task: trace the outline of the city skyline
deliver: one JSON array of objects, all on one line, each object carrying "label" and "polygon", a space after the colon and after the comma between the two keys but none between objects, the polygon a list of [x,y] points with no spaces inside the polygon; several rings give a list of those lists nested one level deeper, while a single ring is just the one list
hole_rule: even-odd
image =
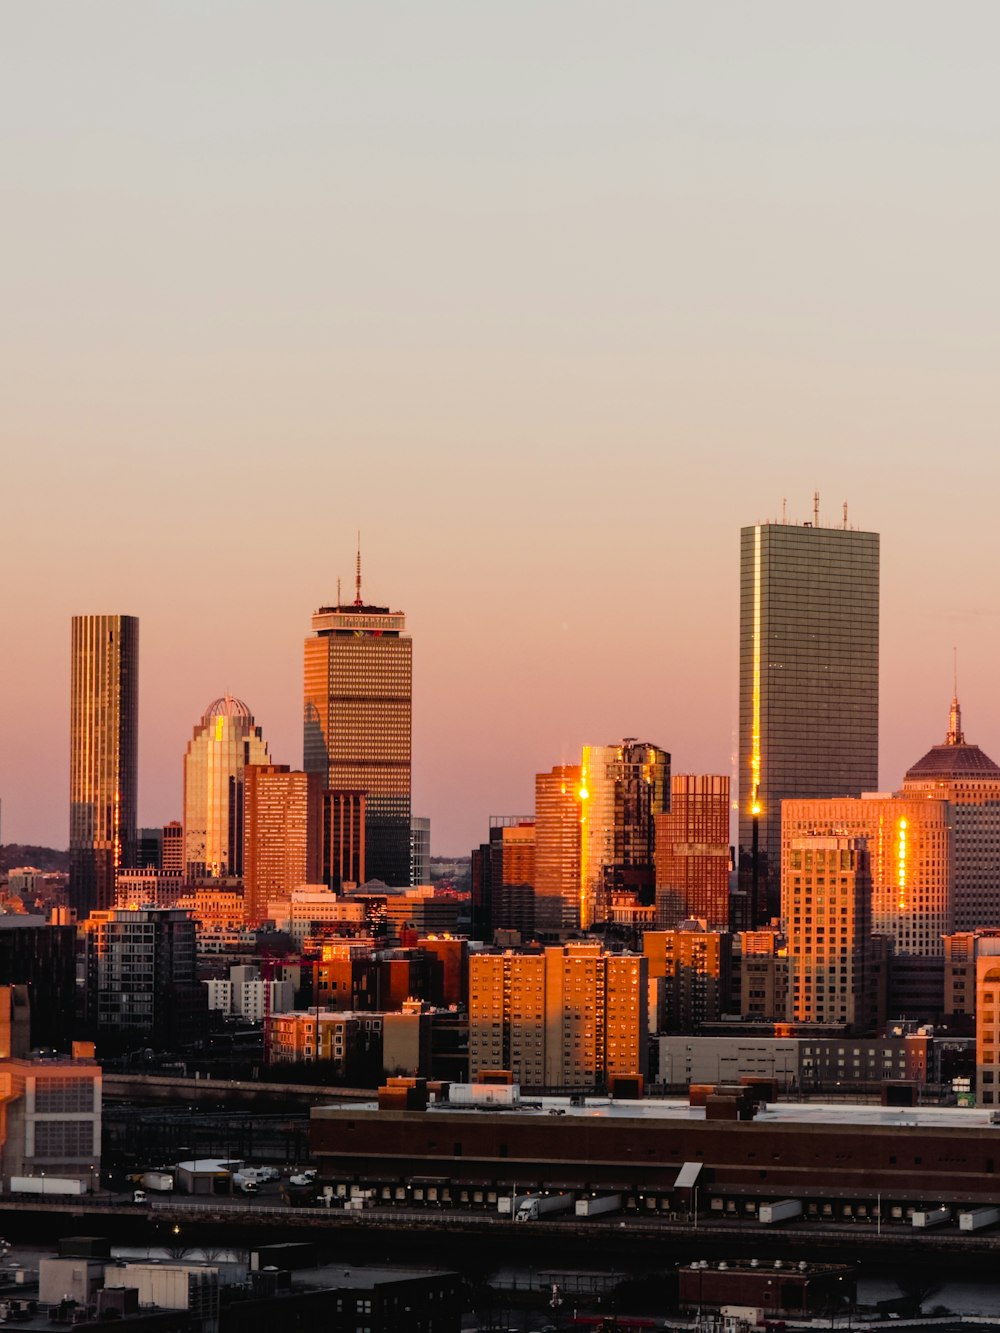
[{"label": "city skyline", "polygon": [[881,777],[889,788],[938,733],[957,644],[963,707],[986,753],[1000,753],[1000,720],[989,695],[1000,630],[987,544],[997,483],[995,228],[1000,117],[989,59],[1000,31],[996,8],[972,2],[961,20],[923,3],[821,13],[790,4],[677,8],[638,0],[627,22],[589,6],[425,7],[291,4],[200,16],[196,42],[187,11],[152,0],[142,19],[112,0],[96,15],[16,4],[6,18],[1,97],[12,143],[6,224],[13,264],[4,304],[5,567],[0,603],[7,648],[0,704],[2,838],[66,846],[68,623],[74,613],[121,611],[143,620],[139,823],[152,826],[181,814],[178,756],[205,701],[228,690],[251,701],[277,761],[300,762],[302,627],[349,573],[360,527],[371,599],[404,606],[415,642],[413,810],[432,819],[435,853],[467,851],[491,812],[529,808],[534,774],[571,761],[583,744],[628,735],[657,737],[681,771],[732,773],[736,726],[736,533],[747,523],[808,516],[816,489],[826,524],[850,501],[850,523],[882,534]]}]

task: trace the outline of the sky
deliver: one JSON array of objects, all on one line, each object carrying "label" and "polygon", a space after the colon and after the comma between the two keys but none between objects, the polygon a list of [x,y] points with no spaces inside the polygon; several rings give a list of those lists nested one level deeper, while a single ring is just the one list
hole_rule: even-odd
[{"label": "sky", "polygon": [[995,73],[1000,11],[994,3],[616,0],[423,0],[12,1],[0,8],[0,787],[3,841],[68,844],[69,617],[111,611],[140,616],[140,824],[180,817],[183,750],[205,706],[227,690],[248,702],[277,762],[301,765],[302,645],[313,610],[350,586],[359,529],[367,600],[405,610],[414,645],[414,813],[431,816],[434,854],[462,854],[485,837],[490,815],[531,813],[534,772],[577,759],[581,745],[635,736],[670,749],[675,773],[735,771],[739,527],[780,516],[840,520],[882,533],[881,787],[888,789],[946,730],[956,646],[966,736],[1000,759],[996,521],[1000,403],[1000,102]]}]

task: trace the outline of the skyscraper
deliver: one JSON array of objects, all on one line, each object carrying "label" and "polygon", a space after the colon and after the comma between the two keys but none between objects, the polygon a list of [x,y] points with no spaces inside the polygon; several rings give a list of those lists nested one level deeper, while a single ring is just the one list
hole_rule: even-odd
[{"label": "skyscraper", "polygon": [[818,525],[818,500],[815,521],[809,524],[765,523],[741,531],[740,677],[739,778],[741,867],[750,879],[756,920],[780,910],[781,799],[860,795],[878,785],[879,534]]},{"label": "skyscraper", "polygon": [[957,691],[951,705],[949,725],[944,744],[936,745],[906,772],[900,796],[948,802],[954,843],[954,859],[952,881],[952,921],[956,932],[1000,926],[1000,767],[976,745],[965,740]]},{"label": "skyscraper", "polygon": [[368,876],[396,887],[410,884],[412,641],[405,632],[405,614],[365,603],[362,598],[359,562],[354,603],[348,607],[321,607],[312,617],[312,634],[304,643],[304,768],[319,776],[324,788],[365,792],[366,796],[366,867]]},{"label": "skyscraper", "polygon": [[270,760],[266,743],[246,703],[227,694],[209,705],[189,742],[184,760],[184,830],[186,874],[191,878],[243,876],[244,810],[244,772],[247,764],[268,764]]},{"label": "skyscraper", "polygon": [[686,919],[703,919],[710,930],[727,930],[729,918],[729,778],[721,775],[675,775],[671,779],[670,811],[655,815],[656,908],[658,930],[673,929]]},{"label": "skyscraper", "polygon": [[70,864],[69,900],[82,918],[93,909],[113,906],[116,870],[134,864],[137,840],[138,697],[138,619],[128,615],[86,615],[72,617],[71,654]]},{"label": "skyscraper", "polygon": [[613,890],[624,891],[638,903],[652,905],[655,892],[655,816],[670,809],[670,755],[659,747],[627,737],[617,746],[583,746],[581,767],[582,780],[580,925],[584,928],[607,919]]},{"label": "skyscraper", "polygon": [[258,922],[265,919],[269,901],[290,899],[293,890],[304,883],[318,883],[321,870],[322,795],[318,775],[291,770],[287,765],[250,765],[244,771],[244,814],[244,901],[247,921]]},{"label": "skyscraper", "polygon": [[537,930],[549,933],[580,927],[581,807],[581,770],[579,766],[558,765],[549,772],[536,774],[535,817],[535,914]]}]

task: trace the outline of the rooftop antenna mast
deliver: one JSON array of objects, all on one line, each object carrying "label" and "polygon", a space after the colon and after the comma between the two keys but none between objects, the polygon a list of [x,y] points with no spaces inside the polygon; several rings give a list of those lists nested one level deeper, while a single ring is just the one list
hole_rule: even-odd
[{"label": "rooftop antenna mast", "polygon": [[354,605],[361,608],[364,604],[361,592],[361,559],[360,536],[359,530],[357,542],[356,571],[356,595]]},{"label": "rooftop antenna mast", "polygon": [[818,490],[814,492],[813,503],[813,526],[819,528],[819,494]]},{"label": "rooftop antenna mast", "polygon": [[341,580],[338,576],[337,583],[337,610],[339,611],[341,608]]},{"label": "rooftop antenna mast", "polygon": [[787,497],[783,497],[782,504],[782,525],[787,524]]},{"label": "rooftop antenna mast", "polygon": [[846,531],[848,527],[848,502],[843,502],[843,527]]}]

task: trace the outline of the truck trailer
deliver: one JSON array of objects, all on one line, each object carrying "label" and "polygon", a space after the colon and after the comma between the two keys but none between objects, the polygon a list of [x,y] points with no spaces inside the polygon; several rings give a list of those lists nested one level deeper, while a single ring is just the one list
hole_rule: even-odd
[{"label": "truck trailer", "polygon": [[174,1177],[170,1172],[156,1171],[146,1171],[138,1179],[138,1184],[146,1190],[158,1192],[168,1192],[174,1190]]},{"label": "truck trailer", "polygon": [[914,1211],[912,1215],[912,1227],[917,1228],[929,1228],[950,1222],[952,1218],[951,1210],[943,1205],[934,1209]]},{"label": "truck trailer", "polygon": [[575,1205],[575,1216],[583,1218],[615,1213],[621,1210],[622,1204],[621,1194],[611,1194],[592,1197],[585,1197],[577,1199]]},{"label": "truck trailer", "polygon": [[85,1194],[85,1183],[80,1179],[38,1175],[36,1176],[15,1176],[11,1178],[10,1193],[24,1193],[45,1196],[76,1196]]},{"label": "truck trailer", "polygon": [[529,1193],[522,1194],[503,1194],[498,1197],[497,1208],[499,1214],[509,1216],[515,1215],[522,1204],[534,1196]]},{"label": "truck trailer", "polygon": [[959,1212],[959,1230],[964,1231],[976,1231],[994,1225],[1000,1221],[1000,1208],[987,1206]]},{"label": "truck trailer", "polygon": [[763,1224],[773,1224],[802,1216],[803,1208],[800,1200],[792,1199],[786,1199],[768,1203],[762,1203],[758,1210],[758,1221]]},{"label": "truck trailer", "polygon": [[571,1192],[562,1194],[533,1194],[522,1201],[515,1214],[515,1222],[525,1222],[566,1211],[574,1207],[574,1196]]}]

